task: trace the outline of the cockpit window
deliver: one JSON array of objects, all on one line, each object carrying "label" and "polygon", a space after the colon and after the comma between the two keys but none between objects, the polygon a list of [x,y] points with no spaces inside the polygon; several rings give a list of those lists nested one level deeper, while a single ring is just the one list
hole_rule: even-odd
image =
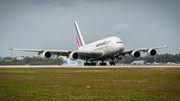
[{"label": "cockpit window", "polygon": [[122,42],[116,42],[117,44],[120,43],[124,43]]}]

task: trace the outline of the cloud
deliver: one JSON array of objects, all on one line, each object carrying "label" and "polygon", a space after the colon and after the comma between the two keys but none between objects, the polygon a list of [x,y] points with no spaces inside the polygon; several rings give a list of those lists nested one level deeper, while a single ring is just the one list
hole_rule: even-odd
[{"label": "cloud", "polygon": [[51,19],[47,19],[41,14],[36,14],[31,12],[28,17],[28,18],[31,22],[32,23],[38,24],[39,25],[45,28],[47,28],[54,23],[53,22]]},{"label": "cloud", "polygon": [[78,0],[31,0],[32,3],[39,6],[42,5],[51,5],[55,7],[61,6],[66,8],[73,7],[74,7],[77,1]]},{"label": "cloud", "polygon": [[161,32],[165,35],[172,34],[172,30],[169,28],[164,30]]},{"label": "cloud", "polygon": [[125,31],[130,29],[130,26],[127,24],[125,24],[121,22],[120,22],[116,25],[115,25],[114,29],[117,31]]},{"label": "cloud", "polygon": [[151,25],[151,29],[154,30],[157,28],[157,23],[152,23]]}]

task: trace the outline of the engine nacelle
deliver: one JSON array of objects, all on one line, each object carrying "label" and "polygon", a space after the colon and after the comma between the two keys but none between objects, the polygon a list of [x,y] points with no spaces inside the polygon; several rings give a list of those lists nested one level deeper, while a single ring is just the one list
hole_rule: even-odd
[{"label": "engine nacelle", "polygon": [[131,53],[131,57],[134,58],[132,59],[139,58],[141,54],[140,53],[139,51],[134,51]]},{"label": "engine nacelle", "polygon": [[51,56],[51,52],[47,51],[44,51],[41,56],[43,59],[49,59]]},{"label": "engine nacelle", "polygon": [[69,59],[74,61],[75,60],[79,59],[79,54],[74,52],[73,52],[69,55]]},{"label": "engine nacelle", "polygon": [[156,55],[157,53],[155,49],[149,49],[147,52],[147,56],[152,57]]}]

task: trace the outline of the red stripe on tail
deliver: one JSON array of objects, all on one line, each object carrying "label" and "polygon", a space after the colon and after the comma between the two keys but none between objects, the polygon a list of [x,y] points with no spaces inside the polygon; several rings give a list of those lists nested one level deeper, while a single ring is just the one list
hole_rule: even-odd
[{"label": "red stripe on tail", "polygon": [[79,48],[80,46],[79,42],[77,36],[77,35],[76,33],[76,38],[78,46]]}]

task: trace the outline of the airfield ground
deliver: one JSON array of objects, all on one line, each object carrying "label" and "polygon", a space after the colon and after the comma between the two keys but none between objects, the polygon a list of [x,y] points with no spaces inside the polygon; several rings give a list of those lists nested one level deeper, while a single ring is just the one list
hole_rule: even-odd
[{"label": "airfield ground", "polygon": [[45,67],[47,66],[41,67],[26,67],[18,66],[16,67],[6,66],[2,67],[1,65],[0,70],[0,101],[4,101],[11,100],[15,101],[24,100],[74,100],[72,101],[91,100],[100,100],[104,101],[105,100],[109,101],[112,100],[116,101],[120,100],[131,101],[162,101],[166,100],[171,101],[180,101],[180,67],[176,66],[166,67],[124,67],[126,66],[120,67],[107,67],[109,66],[103,67],[71,67]]}]

